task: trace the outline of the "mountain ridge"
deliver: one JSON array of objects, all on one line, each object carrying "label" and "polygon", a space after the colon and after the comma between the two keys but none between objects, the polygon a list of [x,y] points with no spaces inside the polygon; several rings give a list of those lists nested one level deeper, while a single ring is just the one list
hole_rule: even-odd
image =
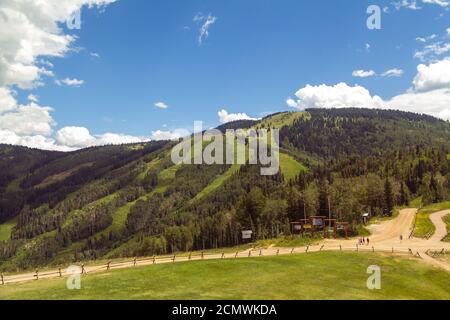
[{"label": "mountain ridge", "polygon": [[238,121],[219,126],[218,130],[279,127],[282,157],[281,172],[274,176],[264,177],[259,175],[259,166],[195,165],[174,165],[170,159],[170,151],[175,142],[163,141],[127,145],[95,147],[64,153],[0,145],[0,227],[8,225],[9,240],[0,241],[0,270],[12,270],[97,258],[147,255],[239,245],[241,229],[253,229],[257,240],[290,234],[289,222],[302,217],[305,207],[308,215],[328,213],[326,198],[331,198],[333,215],[356,226],[361,212],[369,209],[374,215],[392,214],[392,205],[386,202],[386,185],[390,186],[393,205],[401,205],[420,195],[427,203],[450,198],[450,124],[431,116],[388,110],[344,109],[311,109],[304,112],[277,113],[257,121]]}]

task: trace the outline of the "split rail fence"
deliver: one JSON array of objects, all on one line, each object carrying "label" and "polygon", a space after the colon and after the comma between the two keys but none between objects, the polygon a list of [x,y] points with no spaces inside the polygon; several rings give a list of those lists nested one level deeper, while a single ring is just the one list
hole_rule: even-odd
[{"label": "split rail fence", "polygon": [[[271,256],[277,256],[304,253],[308,253],[326,251],[333,251],[374,252],[397,254],[405,254],[420,257],[419,252],[414,253],[413,249],[399,249],[393,248],[389,249],[383,248],[376,248],[373,246],[361,245],[357,245],[353,247],[333,246],[328,246],[323,245],[319,246],[309,246],[301,248],[281,248],[253,249],[246,251],[230,253],[231,252],[215,253],[206,253],[202,252],[195,255],[191,254],[185,254],[145,258],[135,258],[131,261],[115,262],[108,262],[103,265],[99,265],[87,266],[83,264],[78,266],[80,271],[83,276],[101,272],[107,272],[116,269],[120,269],[169,263],[209,260],[219,260],[258,257]],[[8,275],[0,274],[0,286],[8,284],[42,280],[43,279],[54,279],[68,277],[74,275],[73,270],[60,268],[56,270],[40,272],[38,269],[31,273],[16,275]],[[445,249],[439,253],[446,253]],[[432,251],[428,250],[427,254]]]}]

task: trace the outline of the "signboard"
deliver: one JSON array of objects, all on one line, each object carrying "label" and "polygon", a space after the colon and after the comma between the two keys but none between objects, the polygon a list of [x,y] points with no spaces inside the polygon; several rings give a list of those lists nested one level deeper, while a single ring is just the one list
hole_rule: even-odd
[{"label": "signboard", "polygon": [[313,226],[318,227],[323,226],[323,221],[324,223],[323,219],[314,218],[312,222],[313,222]]},{"label": "signboard", "polygon": [[294,225],[294,230],[297,231],[301,231],[302,230],[302,226],[300,225]]},{"label": "signboard", "polygon": [[247,231],[242,231],[242,239],[246,240],[247,239],[251,239],[252,237],[252,235],[253,231],[249,230],[245,230]]}]

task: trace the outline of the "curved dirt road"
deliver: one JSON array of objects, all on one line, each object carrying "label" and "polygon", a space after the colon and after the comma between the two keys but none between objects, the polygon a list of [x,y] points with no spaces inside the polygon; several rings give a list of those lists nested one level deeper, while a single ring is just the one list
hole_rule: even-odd
[{"label": "curved dirt road", "polygon": [[444,217],[450,214],[450,210],[446,210],[444,211],[438,212],[431,215],[430,218],[433,223],[436,226],[436,230],[434,234],[430,239],[431,241],[438,242],[445,238],[447,234],[446,224],[443,222]]},{"label": "curved dirt road", "polygon": [[[408,251],[421,257],[423,261],[446,270],[450,272],[450,264],[433,258],[427,254],[429,251],[433,252],[444,251],[449,252],[450,248],[450,243],[440,241],[447,235],[446,225],[443,220],[446,215],[450,214],[450,210],[438,212],[430,215],[430,219],[436,227],[436,232],[429,240],[418,238],[410,238],[414,219],[418,209],[405,209],[400,211],[399,216],[392,220],[379,223],[368,227],[372,234],[370,237],[370,247],[374,246],[379,250],[385,251],[394,250]],[[325,244],[334,245],[348,246],[352,244],[356,246],[356,240],[326,240]],[[403,240],[399,237],[402,236]]]}]

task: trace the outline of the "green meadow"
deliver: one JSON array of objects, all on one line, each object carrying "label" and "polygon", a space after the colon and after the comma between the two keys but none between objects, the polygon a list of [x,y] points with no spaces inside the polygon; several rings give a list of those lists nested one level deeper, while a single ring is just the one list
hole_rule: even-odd
[{"label": "green meadow", "polygon": [[[125,300],[134,299],[142,300],[163,299],[236,299],[240,300],[257,299],[375,299],[450,299],[450,274],[427,265],[414,258],[365,253],[324,252],[286,256],[186,262],[124,269],[84,276],[81,282],[82,290],[67,290],[65,279],[51,280],[42,280],[20,284],[11,284],[0,287],[0,299],[50,299],[54,300],[115,299]],[[372,265],[381,267],[381,290],[368,290],[366,284],[368,277],[367,268]]]}]

